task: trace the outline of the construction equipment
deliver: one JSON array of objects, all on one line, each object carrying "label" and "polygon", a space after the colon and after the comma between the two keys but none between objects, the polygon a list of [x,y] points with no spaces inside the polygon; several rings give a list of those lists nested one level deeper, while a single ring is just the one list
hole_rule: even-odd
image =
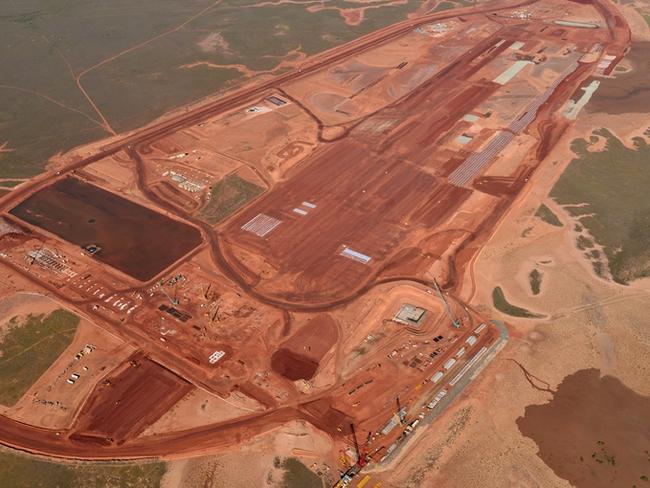
[{"label": "construction equipment", "polygon": [[397,409],[397,415],[401,424],[405,424],[406,413],[406,409],[402,408],[399,398],[399,396],[396,397]]},{"label": "construction equipment", "polygon": [[214,322],[216,318],[218,321],[218,313],[220,308],[221,307],[217,306],[214,313],[211,318],[211,322]]},{"label": "construction equipment", "polygon": [[159,282],[160,288],[163,293],[168,299],[173,306],[177,306],[179,304],[179,300],[176,297],[172,298],[166,291],[164,287],[165,285],[165,281],[166,280],[162,279]]},{"label": "construction equipment", "polygon": [[354,424],[350,424],[350,426],[353,438],[355,448],[357,457],[357,464],[360,468],[366,464],[366,460],[365,456],[362,455],[358,442],[355,429]]},{"label": "construction equipment", "polygon": [[443,294],[436,280],[434,278],[433,282],[437,293],[439,297],[444,304],[445,310],[455,328],[459,328],[461,324],[460,320],[459,320],[454,316],[450,306]]}]

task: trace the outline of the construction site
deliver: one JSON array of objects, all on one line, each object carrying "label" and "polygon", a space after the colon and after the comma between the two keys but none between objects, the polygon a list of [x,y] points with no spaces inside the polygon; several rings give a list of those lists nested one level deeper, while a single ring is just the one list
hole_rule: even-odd
[{"label": "construction site", "polygon": [[[609,0],[576,1],[532,0],[481,4],[398,23],[304,61],[299,68],[240,89],[101,144],[87,158],[72,157],[1,199],[0,266],[7,277],[0,288],[3,298],[24,290],[53,299],[129,349],[70,407],[75,415],[57,426],[32,425],[4,409],[0,419],[0,443],[37,454],[74,459],[123,459],[188,456],[227,449],[291,420],[304,420],[332,438],[330,462],[338,471],[338,486],[353,486],[372,467],[398,459],[416,430],[426,428],[508,340],[507,326],[494,322],[471,303],[474,286],[471,264],[556,141],[588,99],[575,101],[583,92],[589,96],[624,56],[631,40],[626,23]],[[148,429],[199,390],[227,402],[229,415],[206,423],[200,417],[180,419],[176,429],[152,433]],[[73,391],[76,379],[61,386]]]}]

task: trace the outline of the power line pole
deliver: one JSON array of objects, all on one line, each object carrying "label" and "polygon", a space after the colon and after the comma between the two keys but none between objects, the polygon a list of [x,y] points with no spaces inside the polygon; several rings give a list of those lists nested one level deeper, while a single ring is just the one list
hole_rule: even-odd
[{"label": "power line pole", "polygon": [[161,279],[159,283],[161,291],[162,291],[167,298],[168,298],[172,305],[176,306],[179,304],[179,300],[171,297],[170,296],[166,291],[164,288],[165,283],[164,279]]}]

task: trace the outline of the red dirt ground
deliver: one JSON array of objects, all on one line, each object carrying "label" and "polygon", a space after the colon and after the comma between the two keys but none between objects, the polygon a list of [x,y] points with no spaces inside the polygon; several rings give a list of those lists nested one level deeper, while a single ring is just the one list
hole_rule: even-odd
[{"label": "red dirt ground", "polygon": [[297,332],[281,345],[271,358],[271,363],[273,370],[291,380],[310,379],[314,376],[324,355],[332,348],[338,339],[338,332],[336,322],[329,314],[319,314],[302,327]]},{"label": "red dirt ground", "polygon": [[131,357],[126,363],[99,385],[95,389],[82,408],[70,438],[88,440],[94,438],[99,442],[113,442],[120,444],[126,439],[135,436],[156,420],[192,389],[192,385],[172,372],[145,357],[141,351]]}]

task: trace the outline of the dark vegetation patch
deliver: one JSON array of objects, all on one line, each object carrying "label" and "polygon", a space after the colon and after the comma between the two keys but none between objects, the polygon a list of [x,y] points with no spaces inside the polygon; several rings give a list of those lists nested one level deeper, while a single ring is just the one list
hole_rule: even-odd
[{"label": "dark vegetation patch", "polygon": [[322,488],[323,484],[321,479],[296,458],[291,457],[286,459],[282,463],[282,467],[284,471],[282,488]]},{"label": "dark vegetation patch", "polygon": [[492,294],[494,307],[501,312],[511,316],[523,318],[542,318],[545,316],[538,314],[536,314],[525,309],[514,305],[508,302],[501,287],[495,287]]},{"label": "dark vegetation patch", "polygon": [[550,208],[543,204],[541,204],[535,214],[538,217],[548,224],[559,227],[562,227],[563,225],[559,218],[552,212]]},{"label": "dark vegetation patch", "polygon": [[602,261],[592,261],[592,267],[597,276],[602,277],[604,277],[605,266]]},{"label": "dark vegetation patch", "polygon": [[538,295],[540,293],[543,274],[536,268],[529,273],[529,281],[531,288],[531,290],[534,295]]},{"label": "dark vegetation patch", "polygon": [[211,191],[209,200],[205,207],[199,212],[199,217],[206,222],[210,224],[215,224],[221,221],[239,209],[249,201],[263,192],[262,188],[236,175],[229,175],[224,178],[214,185]]},{"label": "dark vegetation patch", "polygon": [[57,463],[43,460],[7,451],[0,451],[0,488],[158,488],[166,469],[165,463],[130,464],[122,463],[81,464]]},{"label": "dark vegetation patch", "polygon": [[615,78],[607,79],[602,79],[599,87],[588,103],[587,108],[588,112],[602,112],[610,114],[639,113],[645,113],[650,112],[650,57],[648,53],[650,49],[650,42],[637,42],[632,44],[631,50],[625,57],[632,65],[632,70],[626,73],[618,74]]},{"label": "dark vegetation patch", "polygon": [[15,317],[10,320],[7,331],[0,341],[0,403],[7,406],[13,406],[44,372],[50,367],[73,340],[80,318],[74,314],[62,308],[54,311],[47,315],[30,315],[24,320],[19,320]]},{"label": "dark vegetation patch", "polygon": [[643,487],[645,483],[639,481],[650,474],[650,463],[648,417],[650,410],[650,397],[639,395],[612,376],[601,376],[598,369],[583,369],[564,378],[549,401],[539,405],[530,405],[525,408],[524,416],[517,419],[517,424],[522,434],[537,443],[538,456],[559,476],[578,488]]},{"label": "dark vegetation patch", "polygon": [[602,246],[609,263],[610,271],[615,281],[625,284],[632,280],[650,275],[650,199],[647,192],[650,187],[650,148],[643,138],[635,138],[633,149],[627,148],[615,136],[605,129],[600,129],[597,134],[607,139],[606,148],[600,152],[588,152],[588,141],[581,139],[573,141],[572,149],[578,155],[565,170],[551,192],[551,196],[570,213],[579,219],[582,225],[588,229],[590,235]]},{"label": "dark vegetation patch", "polygon": [[593,247],[594,245],[593,241],[587,237],[583,236],[584,235],[579,235],[576,241],[576,244],[579,250],[585,250]]}]

